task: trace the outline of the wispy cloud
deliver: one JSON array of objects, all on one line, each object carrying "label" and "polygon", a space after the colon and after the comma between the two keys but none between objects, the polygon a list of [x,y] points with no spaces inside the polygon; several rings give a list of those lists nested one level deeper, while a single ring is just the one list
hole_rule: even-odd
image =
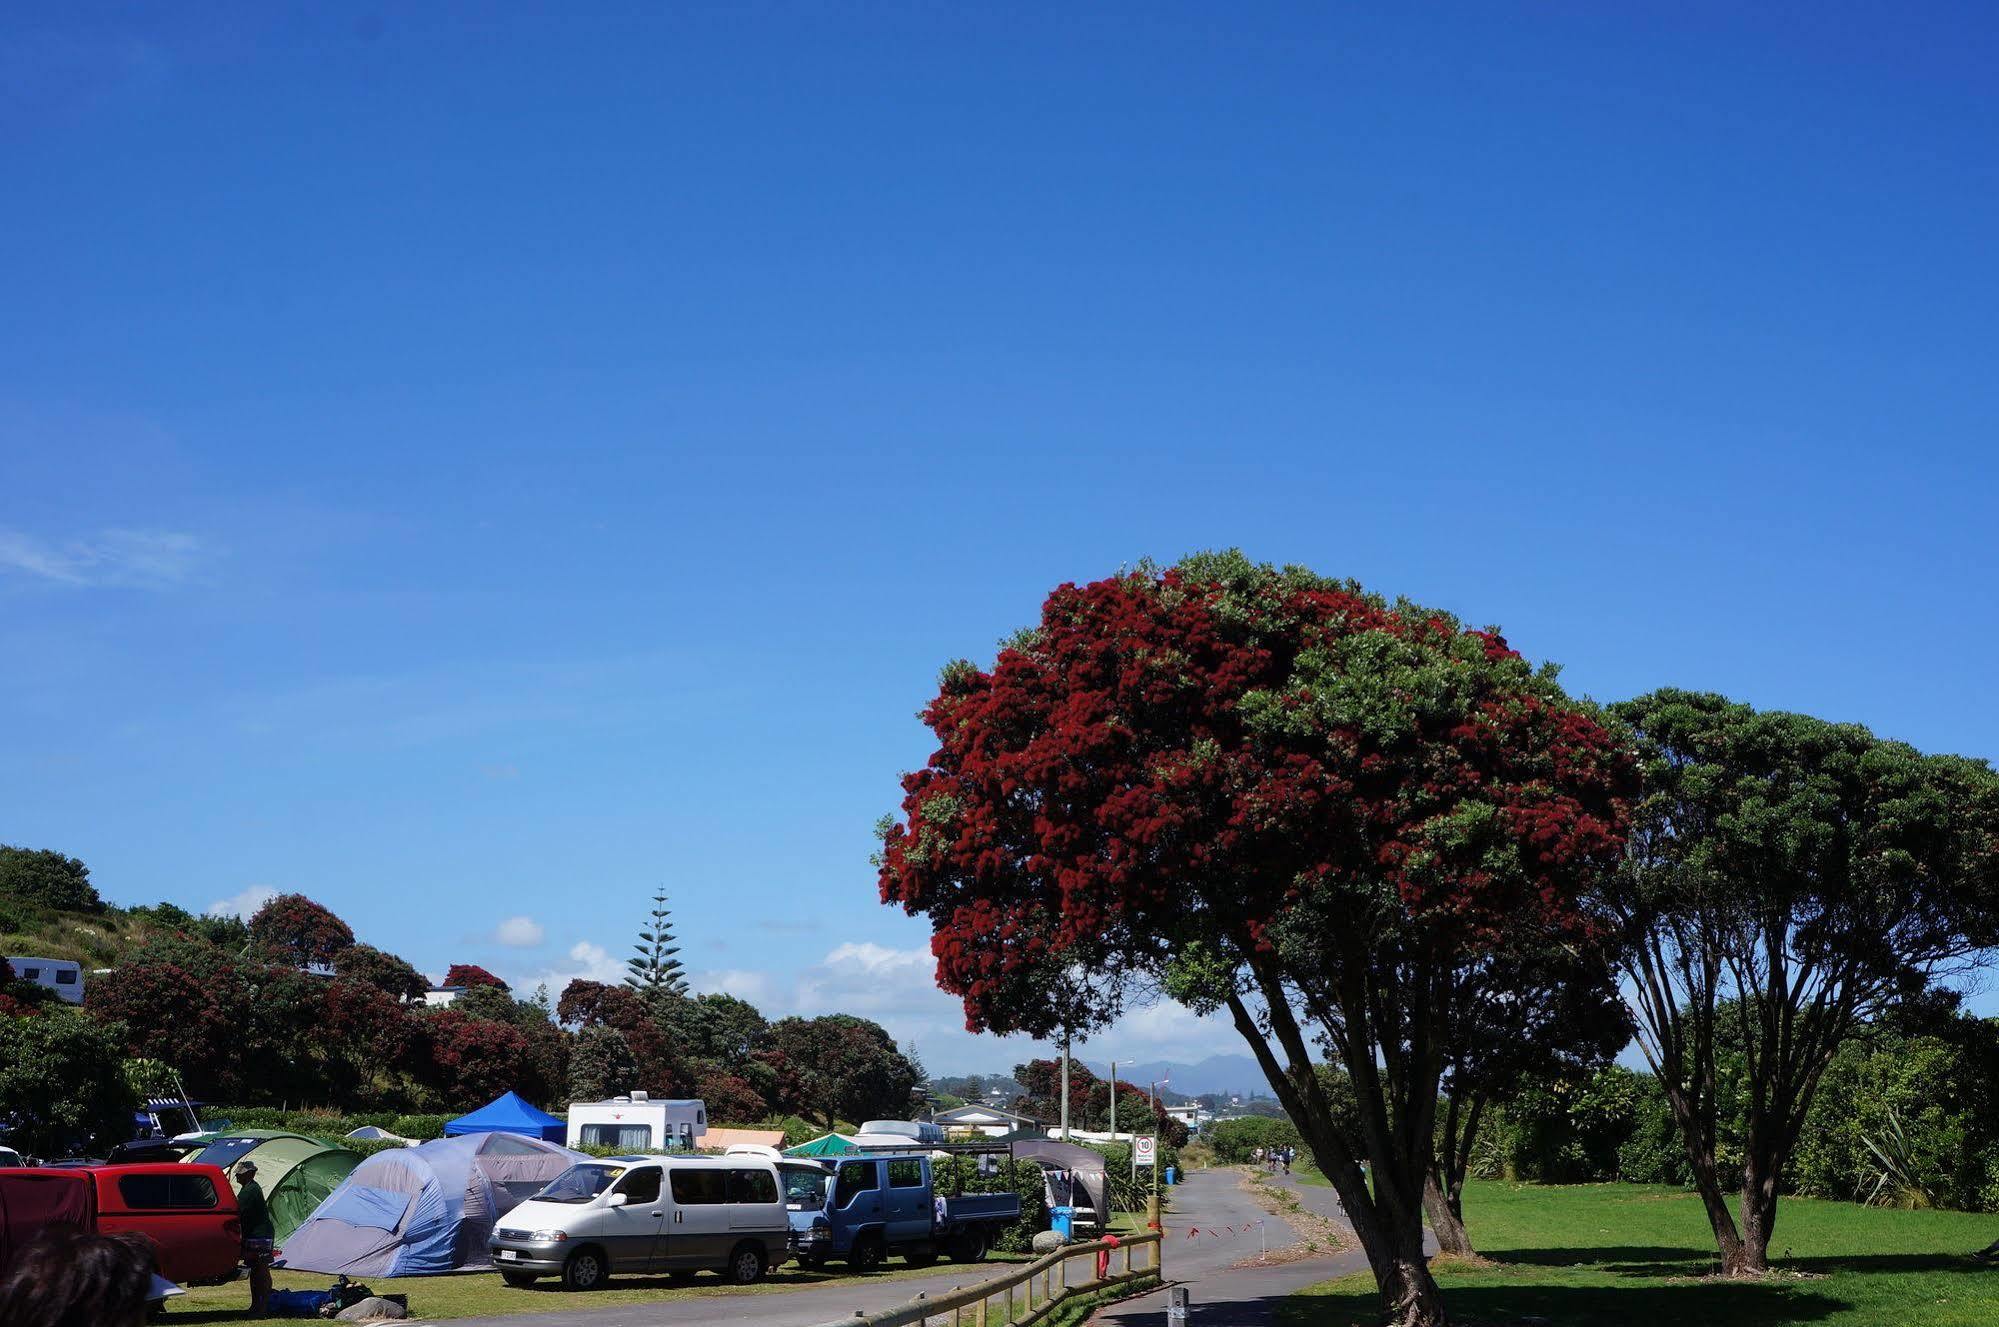
[{"label": "wispy cloud", "polygon": [[544,928],[541,923],[529,916],[520,915],[507,918],[496,927],[493,938],[496,943],[510,947],[527,948],[539,945],[544,937]]},{"label": "wispy cloud", "polygon": [[232,916],[248,920],[258,910],[278,896],[279,891],[267,885],[251,885],[234,896],[212,902],[205,911],[210,916]]},{"label": "wispy cloud", "polygon": [[200,538],[187,532],[109,528],[89,537],[53,542],[16,530],[0,529],[0,572],[70,587],[164,589],[187,583],[211,553]]}]

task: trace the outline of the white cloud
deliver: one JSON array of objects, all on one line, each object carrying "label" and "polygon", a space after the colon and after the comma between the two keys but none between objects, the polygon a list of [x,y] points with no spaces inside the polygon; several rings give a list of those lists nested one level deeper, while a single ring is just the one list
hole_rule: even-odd
[{"label": "white cloud", "polygon": [[69,540],[58,544],[15,530],[0,530],[0,568],[36,579],[74,587],[167,588],[187,582],[209,552],[199,537],[183,532],[110,528],[90,537]]},{"label": "white cloud", "polygon": [[234,896],[213,902],[204,910],[208,916],[233,916],[247,920],[266,904],[278,897],[279,891],[267,885],[251,885]]},{"label": "white cloud", "polygon": [[568,963],[528,973],[502,973],[516,991],[530,993],[539,985],[547,985],[553,996],[558,996],[571,980],[581,979],[610,984],[622,982],[628,972],[623,960],[614,956],[603,946],[587,941],[579,941],[567,951]]},{"label": "white cloud", "polygon": [[542,943],[545,934],[543,925],[530,916],[520,915],[504,919],[496,928],[493,937],[494,941],[505,946],[521,948],[533,947]]},{"label": "white cloud", "polygon": [[689,987],[696,994],[726,994],[755,1005],[768,1016],[774,1017],[782,1015],[774,1012],[787,993],[780,990],[777,982],[768,973],[744,969],[727,969],[693,974],[689,979]]}]

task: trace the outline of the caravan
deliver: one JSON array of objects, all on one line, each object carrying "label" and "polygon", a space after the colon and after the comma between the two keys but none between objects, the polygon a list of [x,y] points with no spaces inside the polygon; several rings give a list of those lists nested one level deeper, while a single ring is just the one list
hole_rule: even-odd
[{"label": "caravan", "polygon": [[694,1099],[653,1099],[643,1091],[605,1101],[570,1104],[567,1115],[567,1146],[574,1148],[585,1147],[612,1148],[624,1153],[697,1149],[708,1128],[704,1102]]},{"label": "caravan", "polygon": [[66,1003],[81,1004],[84,999],[84,974],[80,963],[71,960],[26,956],[6,956],[5,960],[17,980],[36,984],[54,992]]}]

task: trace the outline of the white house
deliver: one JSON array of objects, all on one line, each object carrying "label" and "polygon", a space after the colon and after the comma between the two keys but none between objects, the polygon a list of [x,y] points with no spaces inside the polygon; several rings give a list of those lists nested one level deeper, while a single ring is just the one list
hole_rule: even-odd
[{"label": "white house", "polygon": [[987,1137],[998,1137],[1020,1130],[1034,1130],[1039,1128],[1038,1121],[994,1105],[971,1103],[932,1114],[932,1121],[950,1134],[974,1134]]}]

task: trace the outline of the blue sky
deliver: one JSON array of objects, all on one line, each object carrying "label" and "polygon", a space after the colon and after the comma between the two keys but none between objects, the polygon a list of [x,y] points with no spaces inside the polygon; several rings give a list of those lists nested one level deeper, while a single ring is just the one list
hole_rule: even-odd
[{"label": "blue sky", "polygon": [[[1992,678],[1999,158],[1999,17],[1987,6],[1255,6],[435,5],[285,16],[269,6],[12,5],[0,20],[0,241],[6,272],[0,355],[0,839],[80,854],[113,900],[206,905],[302,889],[429,970],[475,960],[522,981],[609,970],[659,884],[669,889],[690,967],[776,1012],[844,1007],[878,1016],[941,1071],[1004,1068],[1027,1048],[970,1038],[930,983],[925,929],[875,904],[870,828],[929,749],[913,716],[948,658],[985,658],[1057,582],[1231,544],[1498,623],[1580,692],[1611,700],[1671,682],[1864,723],[1927,748],[1999,757]],[[1097,1053],[1190,1060],[1237,1043],[1167,1008],[1128,1021]]]}]

